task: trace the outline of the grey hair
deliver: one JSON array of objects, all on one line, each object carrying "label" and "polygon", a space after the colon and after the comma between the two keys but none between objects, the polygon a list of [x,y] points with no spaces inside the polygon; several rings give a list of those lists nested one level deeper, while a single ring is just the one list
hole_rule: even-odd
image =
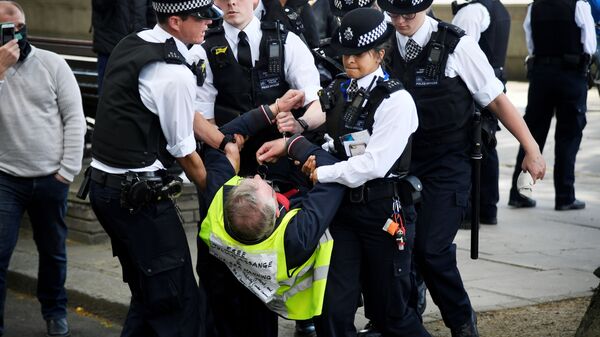
[{"label": "grey hair", "polygon": [[250,241],[255,241],[261,239],[270,234],[274,227],[276,210],[274,203],[269,203],[259,199],[256,192],[257,188],[256,184],[250,179],[244,179],[239,185],[232,188],[227,197],[224,207],[224,214],[235,235],[243,240]]}]

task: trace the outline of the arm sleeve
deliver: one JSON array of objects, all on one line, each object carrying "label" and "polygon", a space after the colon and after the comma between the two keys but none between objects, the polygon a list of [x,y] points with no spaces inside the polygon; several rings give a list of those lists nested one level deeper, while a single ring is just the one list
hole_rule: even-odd
[{"label": "arm sleeve", "polygon": [[58,65],[55,76],[56,78],[57,92],[56,96],[59,114],[61,115],[63,128],[63,156],[60,162],[60,166],[58,174],[62,176],[67,180],[73,182],[74,176],[79,173],[82,163],[84,140],[86,126],[81,97],[77,82],[71,70],[65,61],[61,57],[57,56]]},{"label": "arm sleeve", "polygon": [[[301,265],[312,255],[320,239],[332,220],[343,199],[346,187],[335,183],[317,183],[301,200],[301,209],[287,226],[284,239],[287,267],[291,269]],[[288,151],[291,158],[304,162],[311,155],[315,154],[318,166],[333,164],[339,160],[317,146],[311,143],[302,136],[294,136],[294,140],[288,140]]]},{"label": "arm sleeve", "polygon": [[374,117],[373,132],[363,154],[351,157],[347,160],[329,166],[319,167],[317,171],[318,182],[336,182],[351,187],[357,187],[370,180],[384,177],[403,152],[409,137],[418,128],[418,120],[415,104],[407,91],[403,90],[396,93],[382,103],[377,110]]},{"label": "arm sleeve", "polygon": [[532,37],[531,24],[531,5],[529,5],[527,9],[527,12],[523,23],[523,27],[525,35],[526,44],[529,56],[530,55],[534,55],[534,46]]},{"label": "arm sleeve", "polygon": [[592,18],[591,8],[590,4],[586,1],[581,1],[581,0],[576,3],[575,19],[577,26],[581,28],[581,42],[583,46],[584,52],[589,55],[594,55],[596,51],[597,43],[594,19]]},{"label": "arm sleeve", "polygon": [[224,134],[239,134],[247,136],[253,136],[265,128],[271,125],[274,117],[269,109],[261,106],[237,117],[220,128],[220,131]]},{"label": "arm sleeve", "polygon": [[452,20],[452,24],[453,24],[465,30],[467,34],[473,37],[475,41],[479,41],[482,32],[486,31],[490,24],[490,16],[488,10],[482,4],[474,3],[460,9]]},{"label": "arm sleeve", "polygon": [[317,94],[320,88],[320,78],[319,73],[314,63],[314,59],[309,49],[295,33],[288,32],[286,40],[285,55],[284,65],[286,82],[294,89],[302,90],[305,94],[304,106],[318,99]]},{"label": "arm sleeve", "polygon": [[214,119],[214,110],[216,97],[218,92],[214,85],[214,79],[211,66],[207,59],[206,50],[200,45],[195,45],[190,51],[196,62],[199,60],[205,60],[206,64],[206,70],[205,79],[203,85],[196,88],[196,94],[194,106],[195,111],[201,112],[205,119]]}]

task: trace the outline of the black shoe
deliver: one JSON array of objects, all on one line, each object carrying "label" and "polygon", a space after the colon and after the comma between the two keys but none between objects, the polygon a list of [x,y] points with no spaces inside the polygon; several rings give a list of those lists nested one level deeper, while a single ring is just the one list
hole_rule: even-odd
[{"label": "black shoe", "polygon": [[455,329],[451,329],[451,336],[454,337],[479,337],[478,331],[477,328],[477,319],[474,311],[472,311],[472,315],[470,320],[459,327]]},{"label": "black shoe", "polygon": [[301,321],[296,321],[295,333],[294,336],[297,337],[317,337],[316,333],[315,326],[312,320],[303,320]]},{"label": "black shoe", "polygon": [[584,209],[586,205],[585,202],[575,199],[572,203],[564,205],[557,205],[555,206],[555,210],[561,211],[570,210],[577,210]]},{"label": "black shoe", "polygon": [[369,321],[362,330],[358,331],[357,333],[357,337],[381,337],[382,335],[375,327],[371,320]]},{"label": "black shoe", "polygon": [[480,216],[480,224],[487,225],[497,225],[498,222],[497,217],[492,217]]},{"label": "black shoe", "polygon": [[47,328],[47,337],[68,337],[71,335],[68,323],[66,318],[61,318],[57,319],[52,319],[46,320]]},{"label": "black shoe", "polygon": [[536,206],[536,201],[533,199],[526,197],[522,196],[515,192],[513,193],[511,189],[510,197],[509,200],[508,205],[517,208],[531,208]]}]

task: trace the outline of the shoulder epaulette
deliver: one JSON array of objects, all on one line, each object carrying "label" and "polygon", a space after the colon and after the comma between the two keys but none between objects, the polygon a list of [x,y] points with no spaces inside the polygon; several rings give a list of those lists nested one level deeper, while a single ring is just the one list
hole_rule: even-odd
[{"label": "shoulder epaulette", "polygon": [[164,44],[165,52],[165,62],[169,64],[184,64],[187,62],[186,61],[185,57],[181,54],[177,48],[174,38],[170,37],[172,38],[167,39]]},{"label": "shoulder epaulette", "polygon": [[461,38],[466,35],[465,31],[459,27],[445,22],[438,22],[438,33],[442,33],[443,30],[450,34],[447,34],[444,43],[448,48],[448,52],[451,53],[453,52]]},{"label": "shoulder epaulette", "polygon": [[393,78],[390,79],[385,81],[380,81],[377,83],[377,87],[381,87],[384,90],[389,94],[393,93],[400,90],[404,89],[404,87],[400,80]]}]

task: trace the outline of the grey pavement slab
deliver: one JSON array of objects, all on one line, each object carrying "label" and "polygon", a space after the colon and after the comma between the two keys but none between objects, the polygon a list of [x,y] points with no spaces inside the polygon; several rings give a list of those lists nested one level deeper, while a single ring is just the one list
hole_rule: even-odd
[{"label": "grey pavement slab", "polygon": [[[554,131],[552,126],[543,155],[548,165],[547,177],[535,185],[533,194],[538,203],[538,207],[531,209],[512,209],[507,206],[511,178],[518,146],[516,140],[505,130],[498,133],[498,148],[500,163],[500,197],[498,218],[499,224],[495,226],[482,225],[480,235],[480,258],[472,261],[469,256],[470,239],[468,231],[459,231],[456,239],[459,267],[475,310],[484,311],[534,304],[547,301],[590,295],[592,288],[598,285],[598,280],[591,272],[600,265],[600,151],[600,100],[596,90],[590,90],[588,100],[587,125],[576,165],[576,196],[587,203],[586,210],[562,212],[554,211],[553,164]],[[121,270],[117,259],[112,257],[109,244],[89,245],[68,241],[68,271],[67,286],[69,293],[70,303],[117,320],[122,319],[129,301],[129,290],[121,279]],[[29,232],[23,230],[10,265],[9,287],[34,292],[37,269],[37,253]],[[527,83],[508,82],[508,96],[522,113],[526,105]],[[293,336],[294,322],[280,320],[280,337]],[[439,319],[439,312],[429,297],[425,320]],[[357,327],[362,327],[367,321],[360,308],[355,319]],[[196,256],[195,233],[189,232],[189,242],[194,260]]]}]

